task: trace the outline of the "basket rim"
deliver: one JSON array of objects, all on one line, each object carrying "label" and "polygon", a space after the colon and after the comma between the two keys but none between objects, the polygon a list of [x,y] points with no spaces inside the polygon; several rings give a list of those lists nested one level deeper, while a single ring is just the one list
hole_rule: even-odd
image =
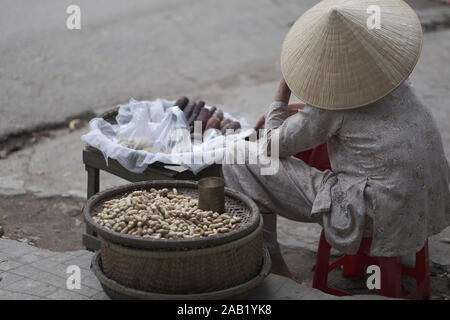
[{"label": "basket rim", "polygon": [[257,228],[252,232],[244,237],[231,242],[212,247],[203,248],[194,250],[172,251],[159,251],[143,250],[134,248],[124,247],[120,245],[109,242],[103,239],[101,241],[103,245],[112,250],[133,257],[155,258],[160,259],[176,259],[188,257],[200,256],[204,256],[231,250],[240,247],[254,239],[259,235],[263,228],[263,220],[261,219]]},{"label": "basket rim", "polygon": [[155,300],[202,300],[211,299],[220,300],[234,297],[254,289],[261,284],[270,273],[271,265],[271,259],[267,248],[263,247],[263,260],[260,272],[253,278],[246,282],[233,287],[221,290],[203,293],[191,294],[170,294],[150,292],[135,289],[124,286],[114,280],[108,278],[103,272],[100,266],[101,255],[99,251],[96,252],[92,258],[91,267],[95,275],[103,287],[121,294],[138,299]]},{"label": "basket rim", "polygon": [[151,188],[174,188],[178,187],[187,188],[197,188],[198,182],[186,180],[151,180],[142,182],[132,183],[110,188],[96,194],[87,201],[83,209],[84,221],[90,228],[104,239],[115,244],[127,247],[146,249],[195,249],[215,246],[227,243],[244,237],[253,232],[259,225],[261,220],[259,209],[255,202],[245,195],[226,187],[225,190],[225,195],[243,202],[249,208],[252,213],[249,222],[238,229],[224,234],[220,234],[205,238],[189,239],[154,239],[122,234],[118,233],[100,225],[94,221],[92,209],[106,198],[108,198],[138,190],[148,190]]}]

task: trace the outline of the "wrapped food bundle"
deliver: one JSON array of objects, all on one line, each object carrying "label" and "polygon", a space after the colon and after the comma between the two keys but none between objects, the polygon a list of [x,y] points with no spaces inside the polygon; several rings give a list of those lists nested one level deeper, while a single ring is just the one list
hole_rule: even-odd
[{"label": "wrapped food bundle", "polygon": [[176,101],[174,105],[179,107],[183,112],[185,108],[189,103],[189,99],[187,97],[183,96],[184,97],[181,97]]},{"label": "wrapped food bundle", "polygon": [[239,121],[233,121],[232,119],[225,117],[223,111],[214,107],[206,107],[205,101],[190,101],[188,97],[182,96],[176,100],[174,106],[178,106],[183,112],[189,125],[192,138],[198,139],[200,137],[194,136],[194,128],[195,121],[200,121],[203,134],[210,129],[214,129],[225,135],[230,132],[235,132],[241,128],[241,125]]},{"label": "wrapped food bundle", "polygon": [[90,129],[88,133],[82,136],[82,140],[91,146],[101,151],[107,163],[109,158],[117,160],[124,167],[131,172],[140,173],[144,171],[148,165],[158,162],[170,165],[182,165],[189,169],[196,174],[210,165],[212,161],[220,161],[228,144],[237,140],[246,139],[252,132],[251,127],[244,118],[237,119],[220,108],[206,105],[204,101],[195,101],[183,96],[176,101],[157,99],[153,101],[139,101],[132,99],[127,104],[119,105],[113,122],[103,117],[95,118],[90,121]]}]

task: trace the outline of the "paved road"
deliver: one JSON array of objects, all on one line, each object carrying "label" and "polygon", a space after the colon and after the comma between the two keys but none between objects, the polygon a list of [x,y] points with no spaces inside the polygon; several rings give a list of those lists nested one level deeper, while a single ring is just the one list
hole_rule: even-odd
[{"label": "paved road", "polygon": [[[81,7],[82,30],[67,30],[66,25],[66,8],[73,0],[47,0],[43,1],[3,0],[0,17],[0,141],[10,134],[58,123],[70,118],[127,101],[130,97],[141,98],[153,98],[157,96],[174,97],[182,93],[197,97],[214,83],[216,91],[226,91],[231,86],[236,86],[244,76],[259,84],[279,78],[278,63],[281,43],[292,22],[318,0],[230,0],[226,1],[218,0],[135,0],[131,3],[119,0],[79,0],[75,2]],[[409,0],[415,8],[422,9],[442,8],[428,0]],[[233,94],[241,101],[251,100],[251,96],[244,96],[235,90]]]},{"label": "paved road", "polygon": [[301,13],[314,4],[316,0],[264,0],[254,1],[230,0],[226,1],[216,0],[135,0],[131,3],[119,0],[75,1],[81,8],[82,29],[78,31],[66,29],[66,7],[74,1],[65,0],[27,1],[23,0],[4,0],[0,13],[0,114],[0,140],[9,134],[43,125],[60,122],[73,116],[126,101],[131,97],[142,98],[161,96],[174,97],[180,93],[195,95],[201,87],[213,82],[226,86],[236,76],[276,65],[282,40],[290,25]]}]

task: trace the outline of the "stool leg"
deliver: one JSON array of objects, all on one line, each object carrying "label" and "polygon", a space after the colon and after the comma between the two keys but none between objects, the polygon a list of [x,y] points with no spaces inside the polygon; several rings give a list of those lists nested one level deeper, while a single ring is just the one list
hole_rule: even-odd
[{"label": "stool leg", "polygon": [[371,239],[369,238],[363,238],[361,242],[360,247],[356,255],[346,255],[344,260],[343,267],[342,275],[345,277],[349,276],[353,276],[364,277],[365,275],[365,268],[368,263],[369,258],[367,256],[370,251]]},{"label": "stool leg", "polygon": [[428,241],[422,250],[417,253],[416,257],[415,276],[417,284],[417,298],[423,297],[425,299],[429,299],[430,295],[430,269],[429,265],[428,246]]},{"label": "stool leg", "polygon": [[344,260],[342,273],[343,277],[354,276],[363,277],[365,274],[365,267],[363,262],[361,256],[357,255],[345,255],[345,259]]},{"label": "stool leg", "polygon": [[315,269],[313,283],[313,288],[318,289],[323,291],[327,289],[328,283],[327,285],[328,277],[328,270],[331,247],[328,243],[325,238],[324,232],[322,231],[318,249]]},{"label": "stool leg", "polygon": [[379,294],[383,296],[395,298],[402,298],[402,270],[401,259],[397,257],[382,257],[378,258],[381,274],[381,286]]}]

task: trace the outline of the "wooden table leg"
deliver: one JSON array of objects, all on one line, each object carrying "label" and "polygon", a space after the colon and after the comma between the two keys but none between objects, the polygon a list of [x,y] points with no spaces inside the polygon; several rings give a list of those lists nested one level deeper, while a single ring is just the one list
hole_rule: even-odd
[{"label": "wooden table leg", "polygon": [[[86,165],[85,167],[87,172],[87,200],[94,195],[99,192],[100,183],[99,178],[99,169],[97,168]],[[86,232],[83,236],[83,243],[86,247],[86,249],[90,251],[94,251],[99,250],[99,241],[97,238],[97,234],[86,224]]]},{"label": "wooden table leg", "polygon": [[99,192],[100,185],[99,176],[99,169],[89,166],[86,165],[86,169],[88,177],[87,188],[87,199],[88,199],[94,195]]}]

